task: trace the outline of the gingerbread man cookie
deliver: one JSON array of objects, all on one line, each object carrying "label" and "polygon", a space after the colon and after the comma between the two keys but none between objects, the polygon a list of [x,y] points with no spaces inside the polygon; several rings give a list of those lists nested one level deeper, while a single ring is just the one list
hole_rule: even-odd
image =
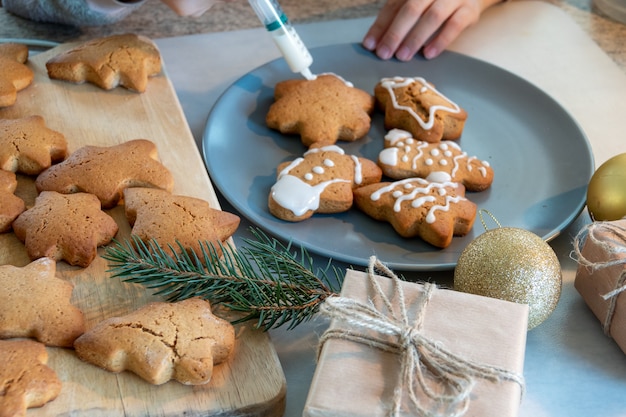
[{"label": "gingerbread man cookie", "polygon": [[374,162],[364,158],[348,155],[339,147],[335,145],[314,146],[301,157],[293,161],[279,165],[277,180],[271,189],[268,202],[270,212],[276,217],[288,221],[296,222],[310,218],[315,213],[337,213],[349,210],[353,203],[353,189],[357,187],[380,181],[383,173]]},{"label": "gingerbread man cookie", "polygon": [[416,139],[429,142],[458,139],[461,135],[467,118],[467,113],[460,106],[449,99],[423,78],[419,77],[394,77],[390,78],[383,78],[375,87],[374,92],[378,106],[385,112],[385,125],[387,129],[399,128],[410,132]]},{"label": "gingerbread man cookie", "polygon": [[385,149],[379,153],[378,163],[385,175],[393,179],[403,179],[413,177],[419,177],[436,182],[458,182],[464,185],[468,191],[483,191],[493,183],[494,173],[489,163],[470,156],[454,141],[444,141],[431,143],[414,139],[409,132],[398,129],[393,129],[385,135]]},{"label": "gingerbread man cookie", "polygon": [[124,316],[107,319],[99,323],[76,340],[74,345],[78,358],[112,372],[131,371],[151,384],[160,385],[172,379],[187,385],[199,385],[208,383],[212,376],[214,366],[227,360],[233,351],[235,340],[234,328],[230,323],[212,314],[209,302],[196,297],[175,303],[154,302]]},{"label": "gingerbread man cookie", "polygon": [[107,147],[86,146],[75,151],[63,162],[52,167],[39,175],[36,180],[37,191],[55,191],[66,194],[78,192],[85,192],[93,194],[99,198],[103,208],[110,208],[116,206],[123,198],[124,189],[130,187],[150,187],[164,189],[171,192],[174,185],[173,177],[169,170],[159,161],[157,147],[153,142],[143,139],[138,139]]},{"label": "gingerbread man cookie", "polygon": [[138,92],[144,92],[147,87],[149,78],[161,72],[161,56],[156,46],[149,38],[132,34],[121,34],[92,40],[81,44],[52,58],[46,62],[47,71],[50,78],[77,83],[89,82],[105,90],[109,90],[119,86]]},{"label": "gingerbread man cookie", "polygon": [[70,303],[73,289],[73,285],[66,280],[56,277],[56,262],[49,258],[41,258],[23,267],[17,267],[10,265],[0,265],[0,285],[2,289],[0,293],[0,338],[33,338],[49,346],[71,347],[75,339],[85,331],[85,321],[82,311]]},{"label": "gingerbread man cookie", "polygon": [[29,51],[26,45],[14,43],[0,44],[0,107],[7,107],[15,104],[17,97],[17,93],[30,85],[34,78],[33,72],[29,67],[25,65],[28,59]]},{"label": "gingerbread man cookie", "polygon": [[64,135],[47,127],[44,118],[37,115],[16,119],[0,119],[0,168],[9,171],[22,173],[28,175],[36,175],[48,168],[53,164],[65,159],[68,153],[68,146]]},{"label": "gingerbread man cookie", "polygon": [[35,205],[21,214],[13,223],[13,229],[16,235],[25,245],[29,257],[34,260],[43,257],[51,258],[58,261],[64,260],[71,265],[86,267],[95,259],[98,247],[109,243],[118,231],[118,226],[113,218],[101,210],[100,202],[95,195],[86,193],[62,194],[51,191],[44,191],[39,194],[35,201]]},{"label": "gingerbread man cookie", "polygon": [[368,93],[355,87],[350,83],[332,74],[319,75],[313,80],[296,79],[279,82],[276,86],[274,94],[275,102],[271,105],[266,117],[267,126],[286,134],[299,134],[304,145],[308,147],[315,143],[322,144],[335,144],[338,140],[347,141],[353,141],[365,136],[369,132],[371,121],[370,115],[374,108],[374,98]]},{"label": "gingerbread man cookie", "polygon": [[449,246],[454,236],[462,236],[467,234],[473,226],[477,209],[476,205],[464,197],[464,188],[456,183],[435,183],[419,178],[411,178],[394,182],[383,182],[359,188],[354,191],[356,206],[374,219],[389,222],[397,233],[403,237],[410,238],[418,236],[432,245],[441,248]]}]

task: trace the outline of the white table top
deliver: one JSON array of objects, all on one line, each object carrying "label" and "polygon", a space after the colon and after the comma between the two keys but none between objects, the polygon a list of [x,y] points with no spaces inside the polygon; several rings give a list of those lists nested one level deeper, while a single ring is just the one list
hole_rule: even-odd
[{"label": "white table top", "polygon": [[[576,119],[590,140],[597,166],[612,156],[626,152],[626,141],[621,124],[626,94],[626,75],[562,10],[543,2],[524,1],[506,3],[488,10],[478,24],[467,30],[450,49],[496,64],[528,80],[552,96]],[[561,261],[563,273],[563,291],[557,308],[547,321],[528,333],[524,374],[527,382],[527,393],[521,404],[520,417],[562,416],[575,417],[602,416],[609,417],[626,416],[626,357],[614,342],[603,335],[600,325],[573,287],[576,265],[569,257],[573,237],[588,220],[584,212],[579,219],[551,243]],[[196,141],[200,145],[207,116],[213,104],[231,83],[254,68],[281,56],[262,28],[157,40],[167,68]],[[287,408],[284,416],[301,416],[315,366],[314,353],[318,337],[325,328],[325,322],[313,321],[290,331],[279,329],[271,333],[287,379]],[[370,18],[296,26],[297,31],[309,47],[340,43],[359,42],[372,20]],[[451,272],[428,274],[436,280],[451,280]],[[245,236],[249,223],[243,221],[235,240]],[[223,201],[224,209],[237,212]]]}]

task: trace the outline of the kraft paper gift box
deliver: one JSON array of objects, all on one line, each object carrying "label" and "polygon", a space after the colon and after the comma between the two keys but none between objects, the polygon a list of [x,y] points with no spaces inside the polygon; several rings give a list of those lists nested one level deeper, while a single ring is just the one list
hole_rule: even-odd
[{"label": "kraft paper gift box", "polygon": [[626,287],[626,219],[607,222],[594,222],[582,230],[577,237],[574,246],[579,264],[575,280],[575,287],[582,297],[587,305],[598,319],[605,333],[614,339],[622,351],[626,353],[626,294],[622,292]]},{"label": "kraft paper gift box", "polygon": [[[395,278],[348,270],[343,283],[341,294],[334,301],[347,301],[349,311],[354,312],[353,301],[362,306],[371,300],[378,311],[388,319],[389,313],[370,281],[370,275],[388,299],[397,317],[401,317],[399,293],[395,292],[395,283],[402,290],[410,326],[417,330],[409,331],[404,326],[386,323],[393,334],[385,336],[382,332],[362,328],[360,324],[369,321],[375,324],[380,317],[365,319],[357,314],[349,320],[334,316],[341,307],[331,308],[331,299],[322,304],[322,313],[331,318],[329,330],[321,336],[318,362],[304,409],[303,417],[419,416],[418,407],[433,412],[434,403],[426,398],[425,391],[416,387],[417,407],[412,403],[408,388],[412,377],[417,387],[420,372],[430,390],[443,393],[442,375],[434,376],[434,369],[450,369],[457,373],[456,382],[468,384],[469,392],[465,406],[461,403],[449,408],[444,415],[458,415],[478,417],[508,417],[517,416],[524,387],[522,375],[527,331],[528,306],[480,296],[400,280],[389,269],[386,273]],[[415,341],[412,346],[419,345],[418,362],[406,368],[411,371],[402,374],[403,338],[394,333],[401,333]],[[486,374],[496,373],[485,378],[472,374],[472,366],[487,368]],[[397,413],[391,413],[395,398],[400,405]],[[424,302],[425,291],[432,291],[429,301]],[[383,339],[382,348],[370,339]],[[459,364],[450,358],[466,361]],[[430,416],[440,415],[434,411]]]}]

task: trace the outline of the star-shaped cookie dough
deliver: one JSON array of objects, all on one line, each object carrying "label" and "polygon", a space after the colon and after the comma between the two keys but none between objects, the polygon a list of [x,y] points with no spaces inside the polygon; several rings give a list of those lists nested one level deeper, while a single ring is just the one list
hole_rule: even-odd
[{"label": "star-shaped cookie dough", "polygon": [[382,182],[359,188],[354,191],[356,206],[374,219],[389,222],[397,233],[403,237],[410,238],[418,236],[435,247],[444,248],[450,245],[454,236],[463,236],[470,231],[473,225],[477,209],[476,205],[464,197],[464,187],[456,183],[440,183],[430,182],[420,178],[412,178],[393,182]]},{"label": "star-shaped cookie dough", "polygon": [[161,58],[157,47],[151,40],[143,36],[132,34],[121,34],[92,40],[81,44],[50,59],[46,64],[47,71],[50,78],[77,83],[89,82],[107,90],[120,86],[138,92],[144,92],[147,87],[149,77],[156,75],[161,72]]},{"label": "star-shaped cookie dough", "polygon": [[85,192],[93,194],[99,198],[103,208],[110,208],[116,206],[123,197],[124,189],[130,187],[152,187],[172,191],[174,184],[173,177],[169,170],[159,161],[157,147],[153,142],[143,139],[136,139],[121,144],[108,147],[86,146],[75,151],[64,161],[53,166],[39,175],[36,180],[37,191],[55,191],[66,194],[78,192]]},{"label": "star-shaped cookie dough", "polygon": [[26,45],[14,43],[6,43],[0,45],[0,107],[6,107],[15,104],[17,97],[17,93],[30,85],[34,78],[33,71],[25,64],[28,59],[29,50]]},{"label": "star-shaped cookie dough", "polygon": [[67,142],[63,134],[48,128],[43,117],[36,115],[15,119],[0,119],[0,169],[14,172],[18,172],[28,175],[36,175],[49,167],[54,163],[61,161],[66,158],[68,151]]},{"label": "star-shaped cookie dough", "polygon": [[175,303],[154,302],[124,316],[107,319],[99,323],[76,340],[74,345],[78,358],[112,372],[131,371],[152,384],[159,385],[173,379],[187,385],[198,385],[208,383],[212,376],[214,365],[226,361],[234,349],[235,336],[233,326],[227,321],[212,314],[209,302],[198,298],[193,298]]},{"label": "star-shaped cookie dough", "polygon": [[23,267],[17,267],[10,265],[4,265],[0,266],[0,331],[0,339],[15,338],[33,338],[49,346],[71,347],[75,339],[85,331],[85,321],[82,311],[70,303],[73,285],[65,280],[56,277],[56,262],[49,258],[41,258]]},{"label": "star-shaped cookie dough", "polygon": [[109,243],[118,231],[118,226],[113,218],[101,210],[100,203],[96,196],[88,193],[62,194],[51,191],[44,191],[38,195],[35,201],[35,205],[21,214],[13,223],[13,229],[15,234],[25,245],[29,257],[34,260],[43,257],[47,257],[57,261],[64,260],[71,265],[86,267],[95,259],[98,247]]},{"label": "star-shaped cookie dough", "polygon": [[268,206],[270,211],[274,216],[283,220],[295,222],[308,219],[315,213],[340,213],[349,210],[353,203],[353,188],[381,181],[382,171],[374,162],[364,158],[346,154],[338,145],[314,145],[298,159],[280,164],[277,169],[278,173],[276,182],[271,188],[268,200]]},{"label": "star-shaped cookie dough", "polygon": [[54,370],[47,366],[48,358],[47,350],[43,344],[30,340],[14,340],[6,341],[0,340],[0,417],[18,417],[25,416],[28,408],[41,407],[53,400],[59,395],[62,385]]},{"label": "star-shaped cookie dough", "polygon": [[25,204],[22,199],[14,195],[14,192],[17,186],[17,181],[16,176],[13,172],[2,170],[0,170],[0,234],[11,230],[12,223],[25,209]]},{"label": "star-shaped cookie dough", "polygon": [[353,86],[349,83],[334,75],[318,75],[315,80],[294,79],[280,82],[276,85],[274,93],[275,102],[271,105],[266,117],[266,126],[286,134],[299,134],[304,145],[310,147],[313,143],[326,144],[335,144],[338,140],[353,141],[365,136],[369,132],[371,121],[370,115],[374,108],[374,99],[372,95]]},{"label": "star-shaped cookie dough", "polygon": [[126,216],[132,226],[131,234],[146,242],[153,238],[163,249],[170,245],[178,250],[177,240],[185,248],[189,248],[201,257],[202,253],[200,243],[206,241],[211,242],[219,254],[219,245],[234,234],[240,223],[240,218],[236,215],[220,210],[211,208],[208,202],[194,197],[175,195],[163,190],[148,188],[127,188],[124,193],[124,200]]}]

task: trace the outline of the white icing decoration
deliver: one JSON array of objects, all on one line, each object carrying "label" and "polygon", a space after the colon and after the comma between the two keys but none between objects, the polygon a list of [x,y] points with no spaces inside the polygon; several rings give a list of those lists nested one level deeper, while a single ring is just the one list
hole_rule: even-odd
[{"label": "white icing decoration", "polygon": [[450,182],[453,180],[452,179],[451,175],[446,172],[442,171],[434,171],[429,174],[426,178],[428,181],[441,183],[442,182]]},{"label": "white icing decoration", "polygon": [[329,167],[333,167],[335,166],[334,161],[333,161],[330,159],[325,159],[323,162],[325,166]]},{"label": "white icing decoration", "polygon": [[354,180],[355,184],[361,184],[362,182],[362,166],[357,156],[351,155],[351,157],[355,165],[354,172]]},{"label": "white icing decoration", "polygon": [[301,216],[310,210],[315,211],[319,207],[320,195],[329,184],[341,182],[348,182],[350,181],[338,179],[326,181],[316,185],[312,186],[304,182],[300,179],[291,175],[283,175],[278,180],[271,188],[272,198],[282,207],[289,210],[296,216]]},{"label": "white icing decoration", "polygon": [[395,147],[387,148],[382,150],[379,154],[379,160],[382,164],[390,166],[396,166],[398,163],[398,155],[399,149]]},{"label": "white icing decoration", "polygon": [[337,78],[343,82],[347,87],[354,87],[353,83],[350,82],[345,79],[337,74],[332,72],[322,72],[324,73],[314,74],[312,79],[310,80],[314,80],[317,79],[318,76],[329,75],[333,76]]},{"label": "white icing decoration", "polygon": [[324,173],[325,171],[322,167],[316,166],[317,167],[313,167],[312,170],[315,174],[320,174],[320,175]]},{"label": "white icing decoration", "polygon": [[304,175],[304,179],[305,179],[309,181],[311,181],[313,178],[313,174],[309,173],[307,173]]}]

